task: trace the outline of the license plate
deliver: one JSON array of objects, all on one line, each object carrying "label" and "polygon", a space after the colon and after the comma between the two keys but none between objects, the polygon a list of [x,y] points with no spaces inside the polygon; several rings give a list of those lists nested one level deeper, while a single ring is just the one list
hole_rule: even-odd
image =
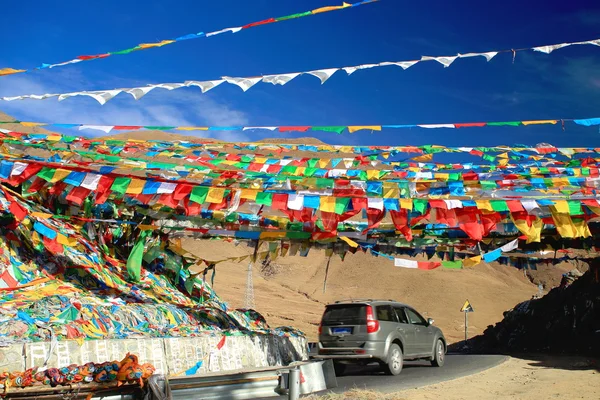
[{"label": "license plate", "polygon": [[341,328],[332,328],[332,333],[335,334],[351,334],[352,332],[352,328],[348,327],[345,327]]}]

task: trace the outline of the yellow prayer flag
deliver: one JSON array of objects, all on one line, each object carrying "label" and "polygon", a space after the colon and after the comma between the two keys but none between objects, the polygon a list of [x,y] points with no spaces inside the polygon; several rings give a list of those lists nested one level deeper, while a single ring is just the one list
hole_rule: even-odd
[{"label": "yellow prayer flag", "polygon": [[27,127],[34,127],[46,125],[45,123],[33,122],[27,122],[21,121],[20,124]]},{"label": "yellow prayer flag", "polygon": [[401,198],[400,200],[399,198],[400,207],[403,209],[412,210],[413,208],[413,203],[412,199]]},{"label": "yellow prayer flag", "polygon": [[205,131],[208,130],[208,127],[202,127],[191,126],[187,127],[177,127],[178,130],[190,131],[195,130],[201,130]]},{"label": "yellow prayer flag", "polygon": [[320,200],[320,204],[319,208],[321,211],[330,212],[332,213],[335,212],[336,198],[331,196],[322,196]]},{"label": "yellow prayer flag", "polygon": [[139,224],[141,225],[138,225],[138,228],[143,231],[154,230],[158,229],[158,227],[154,225],[143,224]]},{"label": "yellow prayer flag", "polygon": [[352,5],[344,2],[342,6],[328,6],[319,8],[311,11],[312,14],[316,14],[326,12],[337,10],[349,7]]},{"label": "yellow prayer flag", "polygon": [[208,191],[208,193],[206,198],[206,202],[211,203],[218,203],[216,204],[222,203],[225,192],[225,188],[219,188],[211,187]]},{"label": "yellow prayer flag", "polygon": [[173,40],[162,40],[164,41],[153,43],[143,43],[138,45],[139,48],[144,49],[155,47],[161,47],[168,44],[176,42]]},{"label": "yellow prayer flag", "polygon": [[2,68],[4,69],[0,69],[0,76],[13,74],[25,72],[27,70],[21,70],[10,68]]},{"label": "yellow prayer flag", "polygon": [[251,200],[255,200],[257,196],[258,191],[257,190],[247,189],[241,189],[241,193],[240,198],[242,199]]},{"label": "yellow prayer flag", "polygon": [[481,210],[494,211],[494,210],[489,200],[477,200],[475,201],[478,209]]},{"label": "yellow prayer flag", "polygon": [[58,243],[64,245],[72,247],[76,246],[78,243],[76,239],[71,237],[68,237],[60,233],[57,233],[57,237],[56,239]]},{"label": "yellow prayer flag", "polygon": [[389,182],[384,182],[383,187],[383,198],[399,198],[400,196],[400,190],[397,183]]},{"label": "yellow prayer flag", "polygon": [[549,124],[556,124],[557,122],[557,120],[533,120],[531,121],[522,121],[522,124],[525,125],[530,125]]},{"label": "yellow prayer flag", "polygon": [[368,180],[375,180],[379,178],[379,170],[367,170],[367,176]]},{"label": "yellow prayer flag", "polygon": [[30,214],[32,217],[36,217],[42,219],[48,219],[53,217],[53,214],[38,212],[33,212]]},{"label": "yellow prayer flag", "polygon": [[381,131],[381,126],[348,126],[348,129],[349,133],[353,133],[362,130],[368,130],[377,131]]},{"label": "yellow prayer flag", "polygon": [[420,162],[424,162],[431,161],[433,158],[433,154],[424,154],[426,155],[418,156],[411,159],[414,161]]},{"label": "yellow prayer flag", "polygon": [[520,232],[527,236],[527,243],[537,242],[541,242],[541,231],[544,225],[542,220],[538,218],[535,219],[530,226],[526,220],[514,219],[511,212],[511,218]]},{"label": "yellow prayer flag", "polygon": [[318,162],[320,168],[326,168],[330,161],[329,159],[320,159]]},{"label": "yellow prayer flag", "polygon": [[463,266],[466,267],[472,267],[477,265],[481,262],[482,258],[481,254],[480,256],[476,256],[464,259],[463,262]]},{"label": "yellow prayer flag", "polygon": [[285,238],[286,236],[286,232],[270,232],[266,231],[268,232],[261,232],[260,237],[260,239],[274,239]]},{"label": "yellow prayer flag", "polygon": [[556,213],[567,214],[568,216],[569,212],[569,206],[567,201],[565,200],[555,200],[554,202],[555,204],[551,207],[555,209]]},{"label": "yellow prayer flag", "polygon": [[72,171],[63,169],[57,169],[52,179],[51,178],[51,182],[56,182],[61,181],[69,175]]},{"label": "yellow prayer flag", "polygon": [[356,248],[359,246],[358,243],[357,243],[351,239],[345,236],[340,236],[340,239],[345,242],[350,246],[354,248]]},{"label": "yellow prayer flag", "polygon": [[132,178],[131,182],[130,182],[128,187],[126,190],[126,194],[140,194],[143,192],[144,184],[145,186],[145,182],[144,180]]}]

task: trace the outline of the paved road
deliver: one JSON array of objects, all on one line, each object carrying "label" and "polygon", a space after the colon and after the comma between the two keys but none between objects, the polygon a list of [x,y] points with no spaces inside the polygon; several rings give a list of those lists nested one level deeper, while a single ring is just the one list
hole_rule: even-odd
[{"label": "paved road", "polygon": [[[369,389],[387,393],[422,387],[478,373],[498,365],[507,360],[507,356],[489,355],[475,355],[447,354],[445,366],[441,368],[432,367],[429,362],[405,362],[401,374],[397,376],[386,376],[374,365],[361,368],[352,366],[348,367],[343,377],[337,377],[338,387],[318,394],[324,394],[331,392],[341,393],[354,388]],[[274,398],[288,399],[286,395]],[[275,397],[270,398],[260,400],[270,400]]]},{"label": "paved road", "polygon": [[508,357],[493,355],[459,355],[447,354],[445,366],[441,368],[432,367],[429,362],[405,362],[404,367],[400,375],[394,377],[385,375],[375,366],[368,366],[363,369],[349,365],[343,377],[337,377],[338,385],[334,392],[343,392],[355,387],[375,390],[388,393],[408,389],[416,388],[474,374],[498,365],[505,361]]}]

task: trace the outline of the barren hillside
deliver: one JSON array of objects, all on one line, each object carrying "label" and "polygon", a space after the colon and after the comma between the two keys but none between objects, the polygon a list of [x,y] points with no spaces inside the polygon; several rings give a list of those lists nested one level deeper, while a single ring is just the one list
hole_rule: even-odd
[{"label": "barren hillside", "polygon": [[[348,254],[343,262],[335,255],[331,260],[325,294],[323,288],[327,258],[322,251],[311,250],[307,258],[298,256],[275,259],[276,267],[267,273],[262,273],[259,266],[254,266],[253,274],[256,309],[267,317],[268,322],[273,325],[292,325],[303,330],[311,339],[315,339],[317,326],[326,303],[345,298],[372,298],[393,299],[413,305],[427,317],[433,318],[451,342],[464,339],[464,316],[459,310],[468,298],[476,311],[469,316],[469,336],[481,334],[486,327],[501,320],[504,312],[520,302],[529,299],[538,292],[538,288],[527,279],[522,271],[495,263],[490,265],[482,264],[470,269],[425,271],[396,268],[390,260],[366,254]],[[215,288],[218,294],[232,306],[239,307],[244,306],[247,263],[218,263],[215,279]],[[186,239],[183,246],[200,256],[212,260],[251,254],[252,249],[246,246],[216,241],[197,241]],[[566,265],[555,267],[540,267],[539,273],[552,277],[559,276],[572,267]]]}]

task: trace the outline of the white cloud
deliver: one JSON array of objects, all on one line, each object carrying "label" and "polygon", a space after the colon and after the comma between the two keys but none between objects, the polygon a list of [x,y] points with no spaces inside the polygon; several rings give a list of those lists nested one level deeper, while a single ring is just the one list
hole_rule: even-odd
[{"label": "white cloud", "polygon": [[[103,106],[90,98],[76,97],[59,103],[56,99],[38,100],[24,100],[8,102],[0,102],[0,110],[20,120],[38,122],[65,123],[77,123],[93,125],[217,126],[239,126],[250,125],[247,114],[222,101],[217,100],[208,94],[203,94],[195,88],[179,89],[177,93],[165,90],[155,89],[152,94],[137,101],[127,94],[121,94]],[[80,90],[90,90],[91,84],[80,73],[72,71],[66,72],[53,71],[42,76],[49,79],[43,80],[35,74],[3,78],[3,84],[0,88],[0,96],[10,96],[28,94],[53,93]],[[185,134],[216,138],[228,141],[250,141],[247,135],[237,131],[190,131]],[[100,132],[86,130],[79,133],[89,135]],[[102,85],[110,86],[104,81]]]}]

